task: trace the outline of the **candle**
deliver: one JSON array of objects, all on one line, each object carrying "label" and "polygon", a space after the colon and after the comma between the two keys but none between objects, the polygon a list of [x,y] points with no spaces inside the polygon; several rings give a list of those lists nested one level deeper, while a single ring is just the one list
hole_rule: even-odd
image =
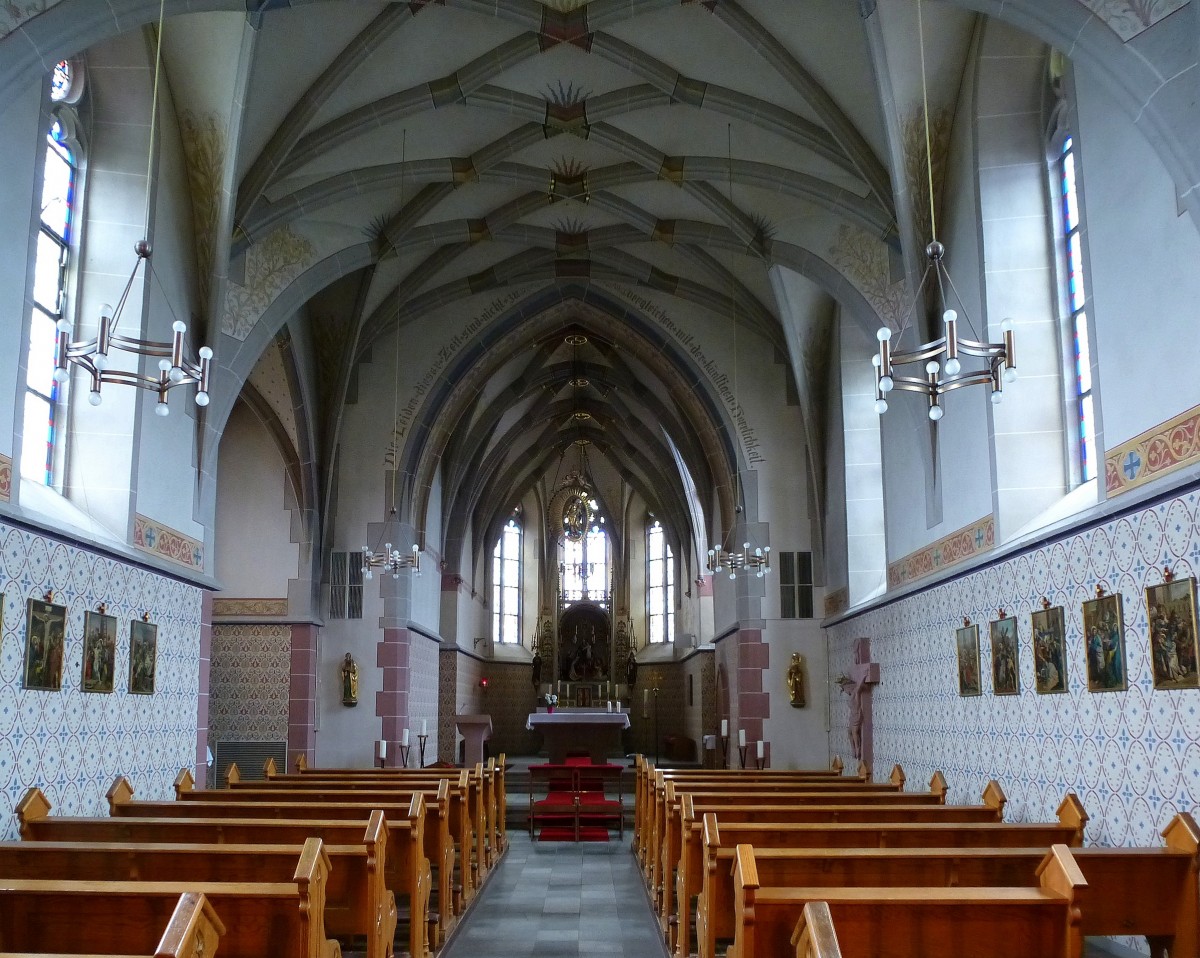
[{"label": "candle", "polygon": [[427,720],[422,718],[421,727],[421,735],[426,737],[427,733]]},{"label": "candle", "polygon": [[739,747],[745,747],[747,743],[746,737],[746,733],[744,729],[738,729],[738,743]]},{"label": "candle", "polygon": [[720,726],[720,733],[722,738],[728,738],[728,719],[722,719]]},{"label": "candle", "polygon": [[608,713],[613,713],[613,702],[609,699],[606,704]]},{"label": "candle", "polygon": [[405,748],[409,746],[409,737],[410,733],[407,727],[403,729],[402,736],[402,744]]},{"label": "candle", "polygon": [[764,758],[764,742],[760,740],[756,742],[757,748],[757,757],[760,759]]},{"label": "candle", "polygon": [[377,740],[376,745],[376,759],[381,761],[386,760],[387,748],[387,740]]}]

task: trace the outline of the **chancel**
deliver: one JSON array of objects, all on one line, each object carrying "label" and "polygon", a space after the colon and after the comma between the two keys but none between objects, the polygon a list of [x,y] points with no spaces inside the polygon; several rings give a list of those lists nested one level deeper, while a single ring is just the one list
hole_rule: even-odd
[{"label": "chancel", "polygon": [[[495,889],[498,925],[572,913],[540,869],[607,854],[645,925],[622,946],[635,954],[793,953],[832,929],[849,957],[860,925],[847,895],[793,909],[789,889],[815,887],[804,841],[879,841],[885,826],[988,842],[1000,825],[1042,828],[1027,881],[988,858],[951,893],[942,864],[829,865],[865,888],[885,874],[908,876],[901,898],[952,938],[923,882],[966,901],[988,885],[1052,895],[1096,948],[1157,953],[1177,935],[1107,901],[1101,847],[1174,861],[1143,884],[1185,889],[1199,774],[1200,385],[1191,351],[1200,296],[1200,3],[1195,0],[836,0],[303,2],[44,0],[0,6],[0,781],[5,840],[35,820],[104,817],[119,777],[142,803],[220,801],[176,796],[176,787],[231,795],[270,785],[269,805],[326,803],[324,850],[280,825],[297,854],[237,881],[267,884],[354,874],[382,847],[396,887],[338,884],[327,922],[295,932],[306,948],[496,955],[552,939],[471,932]],[[170,927],[220,937],[219,954],[259,947],[230,928],[308,914],[308,899],[196,886],[185,901],[143,896],[137,942],[69,941],[80,921],[9,950],[151,955]],[[381,916],[371,932],[347,931],[349,914]],[[579,953],[596,929],[580,914]],[[510,864],[528,875],[491,883]]]}]

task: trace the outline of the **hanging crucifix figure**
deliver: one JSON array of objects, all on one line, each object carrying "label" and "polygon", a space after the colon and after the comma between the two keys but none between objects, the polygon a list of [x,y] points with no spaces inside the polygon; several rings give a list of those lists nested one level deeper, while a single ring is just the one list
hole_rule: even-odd
[{"label": "hanging crucifix figure", "polygon": [[873,687],[880,682],[879,664],[870,661],[870,638],[859,638],[854,641],[854,662],[849,675],[842,675],[836,680],[842,691],[849,696],[848,730],[852,752],[869,775],[873,766],[873,748],[872,695]]}]

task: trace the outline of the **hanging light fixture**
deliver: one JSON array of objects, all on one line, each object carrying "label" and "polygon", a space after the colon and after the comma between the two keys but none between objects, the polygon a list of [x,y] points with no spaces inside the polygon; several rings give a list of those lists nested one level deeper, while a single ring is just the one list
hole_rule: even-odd
[{"label": "hanging light fixture", "polygon": [[[397,318],[394,375],[394,406],[392,422],[393,437],[392,452],[392,481],[391,496],[392,506],[375,548],[371,550],[366,544],[361,547],[361,565],[363,580],[368,581],[373,580],[373,570],[381,569],[397,580],[403,570],[412,568],[415,576],[420,576],[420,547],[415,541],[411,547],[411,552],[405,553],[394,547],[391,539],[384,541],[393,531],[398,539],[401,530],[396,505],[399,446],[395,434],[395,425],[398,419],[399,382],[400,376],[400,283],[398,279],[397,284]],[[400,209],[404,210],[405,198],[406,129],[402,134]],[[400,263],[399,252],[393,241],[398,267]]]},{"label": "hanging light fixture", "polygon": [[591,487],[587,450],[590,440],[582,435],[583,424],[591,420],[593,416],[579,406],[579,390],[589,385],[589,380],[579,372],[577,350],[588,342],[586,335],[579,333],[567,334],[564,343],[572,348],[572,376],[569,382],[572,388],[572,407],[571,422],[577,431],[573,442],[578,452],[577,468],[564,477],[561,488],[566,493],[562,501],[561,532],[570,542],[579,542],[596,523],[598,507]]},{"label": "hanging light fixture", "polygon": [[[726,550],[723,544],[708,550],[707,566],[709,573],[718,574],[727,571],[729,579],[734,580],[740,571],[753,572],[757,578],[762,578],[771,571],[770,562],[770,547],[752,547],[750,541],[742,542],[742,551],[737,553]],[[733,357],[733,383],[734,407],[738,406],[737,298],[734,278],[731,270],[730,286],[731,314],[734,340]],[[731,234],[735,233],[734,222],[732,188],[732,141],[731,126],[727,125],[727,187]],[[735,514],[743,514],[741,503],[740,471],[735,462],[734,481]]]},{"label": "hanging light fixture", "polygon": [[[90,378],[89,402],[95,407],[102,403],[101,386],[106,383],[124,384],[156,392],[159,397],[154,411],[161,417],[169,414],[167,399],[169,391],[179,386],[196,384],[195,402],[200,407],[208,406],[212,350],[206,346],[199,348],[196,360],[186,356],[184,338],[186,324],[178,319],[172,324],[173,335],[170,341],[143,340],[122,335],[118,331],[125,305],[138,272],[144,261],[148,275],[154,275],[150,262],[152,248],[147,238],[135,244],[136,261],[115,310],[107,304],[101,307],[98,334],[92,339],[71,342],[72,325],[66,318],[59,320],[56,367],[52,376],[57,383],[68,381],[70,365],[75,365],[84,370]],[[160,0],[160,9],[150,123],[144,223],[149,234],[150,203],[165,1]],[[111,368],[110,353],[114,349],[128,354],[159,359],[157,375],[145,375],[134,371]]]},{"label": "hanging light fixture", "polygon": [[[973,334],[978,336],[944,262],[945,248],[937,239],[930,131],[923,36],[922,4],[917,3],[927,176],[931,225],[931,240],[925,251],[929,261],[915,295],[913,305],[896,335],[897,340],[901,337],[916,306],[921,300],[931,273],[935,279],[943,312],[944,336],[906,352],[892,352],[892,330],[885,325],[878,330],[879,352],[872,357],[875,375],[875,411],[881,415],[889,409],[887,394],[896,389],[914,392],[927,396],[929,420],[937,422],[945,415],[940,397],[951,390],[974,385],[989,385],[991,402],[998,405],[1003,395],[1003,385],[1016,381],[1015,338],[1011,320],[1006,319],[1001,323],[1002,342],[996,343],[960,338],[958,332],[959,312],[951,307],[947,289],[952,292]],[[983,367],[964,371],[960,354],[984,359]],[[896,366],[923,365],[924,375],[896,375]]]}]

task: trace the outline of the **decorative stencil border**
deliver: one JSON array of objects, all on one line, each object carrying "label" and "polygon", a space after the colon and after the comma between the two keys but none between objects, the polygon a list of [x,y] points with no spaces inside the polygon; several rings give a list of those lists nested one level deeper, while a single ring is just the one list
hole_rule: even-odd
[{"label": "decorative stencil border", "polygon": [[1109,496],[1119,495],[1178,469],[1200,460],[1200,406],[1196,406],[1174,418],[1131,439],[1109,451],[1105,458],[1106,489]]},{"label": "decorative stencil border", "polygon": [[969,559],[992,548],[995,543],[995,516],[987,516],[925,547],[889,564],[887,576],[889,589],[898,587]]},{"label": "decorative stencil border", "polygon": [[849,596],[848,589],[844,587],[825,594],[824,603],[824,613],[825,617],[831,617],[839,614],[849,608]]},{"label": "decorative stencil border", "polygon": [[214,617],[251,616],[286,616],[288,609],[288,603],[286,598],[213,598],[212,613]]},{"label": "decorative stencil border", "polygon": [[135,547],[147,553],[179,563],[193,569],[203,570],[204,564],[204,548],[202,543],[142,515],[135,514],[134,543]]},{"label": "decorative stencil border", "polygon": [[0,455],[0,501],[10,501],[11,497],[12,483],[12,462],[10,458]]}]

